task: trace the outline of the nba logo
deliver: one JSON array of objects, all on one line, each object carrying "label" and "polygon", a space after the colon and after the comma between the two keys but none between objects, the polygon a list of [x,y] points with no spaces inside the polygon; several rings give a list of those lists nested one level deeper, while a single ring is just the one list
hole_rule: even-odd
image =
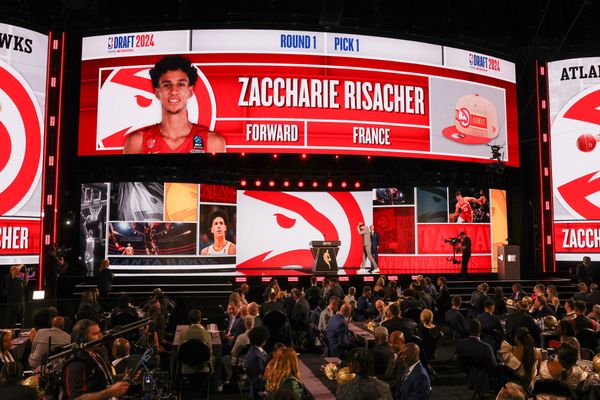
[{"label": "nba logo", "polygon": [[203,141],[201,137],[197,135],[193,137],[193,148],[196,149],[203,149]]}]

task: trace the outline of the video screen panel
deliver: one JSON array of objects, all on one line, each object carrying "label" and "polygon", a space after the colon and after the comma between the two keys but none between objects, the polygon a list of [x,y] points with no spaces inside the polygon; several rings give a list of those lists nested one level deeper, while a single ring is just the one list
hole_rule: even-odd
[{"label": "video screen panel", "polygon": [[37,32],[11,25],[0,23],[0,264],[35,263],[39,262],[42,173],[42,163],[44,144],[44,115],[46,96],[48,37]]},{"label": "video screen panel", "polygon": [[[356,229],[361,222],[379,235],[378,261],[381,273],[459,273],[461,253],[455,254],[451,240],[464,231],[472,240],[472,254],[468,273],[497,272],[496,247],[505,243],[508,236],[507,223],[506,193],[501,190],[470,187],[417,187],[379,188],[369,191],[333,192],[297,192],[238,190],[231,186],[183,183],[121,182],[82,185],[80,257],[90,276],[96,272],[101,259],[107,257],[116,273],[127,276],[136,274],[181,275],[288,275],[311,274],[314,260],[309,243],[315,241],[340,242],[336,259],[340,274],[364,273],[371,266],[367,263],[360,271],[363,254],[363,238]],[[138,208],[131,207],[144,199]]]},{"label": "video screen panel", "polygon": [[[486,55],[447,47],[395,39],[333,33],[263,30],[183,30],[84,37],[82,48],[81,98],[78,155],[85,155],[230,152],[308,153],[372,155],[430,158],[488,163],[491,153],[489,145],[503,146],[503,161],[510,166],[518,166],[518,144],[515,73],[514,63]],[[183,122],[178,128],[171,124],[174,115]],[[178,57],[182,56],[193,64],[188,68]],[[151,78],[150,70],[155,71],[155,82]]]},{"label": "video screen panel", "polygon": [[600,125],[598,110],[600,103],[600,57],[571,59],[548,63],[549,100],[552,178],[554,229],[554,248],[556,261],[580,261],[585,256],[590,256],[593,261],[600,261],[600,201],[598,181],[598,151],[596,147]]}]

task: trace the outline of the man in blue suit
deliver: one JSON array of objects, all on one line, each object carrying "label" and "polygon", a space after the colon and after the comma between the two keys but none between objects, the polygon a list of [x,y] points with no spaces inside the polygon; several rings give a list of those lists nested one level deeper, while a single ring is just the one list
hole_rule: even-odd
[{"label": "man in blue suit", "polygon": [[243,320],[239,313],[239,305],[235,302],[229,302],[227,309],[227,328],[225,332],[225,340],[222,351],[224,355],[228,355],[233,347],[238,336],[245,332],[245,328]]},{"label": "man in blue suit", "polygon": [[403,357],[405,365],[409,366],[407,371],[396,389],[395,398],[397,400],[424,400],[428,398],[431,391],[431,384],[428,373],[419,361],[420,348],[414,343],[407,343],[404,347],[402,351],[401,357]]},{"label": "man in blue suit", "polygon": [[250,347],[246,355],[244,365],[251,382],[251,393],[253,394],[253,398],[257,398],[258,393],[264,389],[265,383],[263,375],[267,362],[267,353],[262,349],[269,337],[269,331],[264,327],[255,327],[248,332],[248,336],[250,343]]},{"label": "man in blue suit", "polygon": [[349,304],[345,304],[341,307],[340,312],[331,317],[327,326],[326,336],[329,344],[328,353],[328,357],[337,357],[341,358],[347,350],[354,346],[350,338],[347,325],[347,322],[351,314],[351,307]]}]

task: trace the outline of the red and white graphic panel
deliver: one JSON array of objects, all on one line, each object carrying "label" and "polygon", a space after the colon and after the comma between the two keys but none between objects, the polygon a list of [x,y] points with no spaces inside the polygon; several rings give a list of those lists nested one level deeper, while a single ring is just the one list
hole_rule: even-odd
[{"label": "red and white graphic panel", "polygon": [[41,178],[44,130],[43,122],[45,105],[48,36],[26,29],[0,23],[0,236],[0,264],[9,264],[19,262],[33,263],[38,261],[41,202]]},{"label": "red and white graphic panel", "polygon": [[308,243],[312,241],[342,241],[337,257],[338,267],[357,269],[362,259],[362,238],[357,231],[358,224],[362,222],[368,225],[372,223],[372,192],[288,192],[238,191],[237,205],[238,211],[237,236],[238,240],[237,267],[240,271],[247,269],[310,269],[313,263],[313,257]]},{"label": "red and white graphic panel", "polygon": [[217,132],[225,139],[227,152],[266,152],[356,154],[438,158],[466,161],[488,162],[490,153],[486,144],[506,145],[503,156],[507,165],[518,166],[518,143],[514,63],[467,51],[450,51],[442,46],[384,38],[331,33],[305,32],[222,30],[202,31],[181,31],[110,35],[84,38],[83,47],[79,144],[78,155],[121,154],[127,135],[140,128],[159,123],[165,114],[150,79],[149,70],[167,55],[182,55],[194,65],[199,75],[193,94],[187,101],[187,119]]},{"label": "red and white graphic panel", "polygon": [[553,189],[554,237],[555,257],[557,261],[581,260],[583,254],[591,256],[593,260],[600,260],[600,240],[596,240],[600,223],[600,165],[598,161],[599,150],[596,145],[600,139],[600,58],[585,58],[556,61],[548,64],[549,97],[550,101],[552,180]]}]

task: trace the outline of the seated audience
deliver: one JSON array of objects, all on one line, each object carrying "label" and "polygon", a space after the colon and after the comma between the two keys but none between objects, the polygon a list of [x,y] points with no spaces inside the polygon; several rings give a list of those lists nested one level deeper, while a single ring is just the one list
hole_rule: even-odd
[{"label": "seated audience", "polygon": [[228,303],[227,312],[227,328],[225,332],[225,337],[226,341],[223,345],[223,354],[229,354],[234,344],[237,337],[244,332],[244,322],[240,314],[238,304],[233,301]]},{"label": "seated audience", "polygon": [[339,284],[339,282],[338,278],[332,277],[329,281],[329,289],[325,295],[325,303],[329,303],[328,302],[329,297],[334,296],[338,298],[339,299],[344,299],[345,296],[343,290]]},{"label": "seated audience", "polygon": [[411,284],[411,287],[405,290],[402,294],[404,299],[400,303],[401,312],[404,313],[408,310],[417,308],[422,309],[426,309],[426,304],[422,300],[418,298],[418,292],[412,288],[415,285]]},{"label": "seated audience", "polygon": [[230,380],[233,374],[233,367],[239,364],[243,365],[245,354],[248,350],[250,343],[248,335],[249,331],[253,329],[255,325],[255,317],[248,315],[244,319],[245,332],[238,336],[232,349],[230,355],[226,355],[222,357],[222,364],[226,374],[226,381]]},{"label": "seated audience", "polygon": [[388,332],[386,328],[382,326],[378,326],[374,332],[375,345],[370,351],[374,361],[374,372],[376,377],[383,379],[393,355],[388,342]]},{"label": "seated audience", "polygon": [[341,400],[356,400],[367,399],[390,400],[392,399],[390,388],[386,383],[374,377],[373,366],[373,360],[367,349],[356,349],[350,354],[348,362],[350,371],[356,375],[355,379],[345,383],[338,385],[336,393],[336,399]]},{"label": "seated audience", "polygon": [[514,344],[514,335],[517,328],[522,327],[527,328],[534,340],[536,346],[540,346],[541,342],[541,330],[533,318],[528,312],[529,306],[525,300],[522,300],[517,303],[517,310],[507,316],[505,327],[505,334],[509,343]]},{"label": "seated audience", "polygon": [[100,324],[103,320],[102,315],[103,311],[102,307],[98,304],[92,291],[87,291],[82,294],[81,302],[78,308],[77,312],[77,316],[78,320],[85,319],[90,319]]},{"label": "seated audience", "polygon": [[578,359],[578,353],[575,347],[567,343],[563,343],[558,350],[556,359],[542,361],[539,369],[538,379],[550,379],[565,383],[573,392],[578,384],[587,377],[587,373],[580,367],[576,363]]},{"label": "seated audience", "polygon": [[408,367],[405,365],[404,360],[401,356],[405,343],[404,335],[400,331],[396,331],[389,336],[389,344],[392,355],[386,369],[384,376],[384,380],[389,384],[391,391],[395,393],[398,385],[401,381]]},{"label": "seated audience", "polygon": [[298,356],[294,349],[289,347],[282,347],[273,352],[273,356],[267,365],[264,372],[265,386],[268,395],[273,396],[279,389],[286,389],[293,393],[299,399],[305,398],[305,390],[300,379],[300,375],[298,365]]},{"label": "seated audience", "polygon": [[191,325],[184,331],[182,333],[180,337],[180,344],[191,339],[198,339],[208,347],[210,357],[208,362],[194,367],[188,366],[184,364],[182,367],[182,373],[189,374],[196,372],[206,372],[212,370],[212,342],[211,333],[201,325],[202,317],[202,312],[198,309],[191,309],[187,315]]},{"label": "seated audience", "polygon": [[328,324],[330,319],[338,310],[338,301],[337,297],[333,296],[329,298],[329,303],[325,309],[321,313],[319,318],[318,329],[322,332],[326,332]]},{"label": "seated audience", "polygon": [[247,352],[244,367],[246,370],[250,379],[251,385],[251,393],[255,399],[258,397],[258,393],[265,389],[264,373],[267,361],[267,355],[263,348],[268,341],[269,333],[265,327],[256,327],[248,332],[248,336],[250,343],[250,347]]},{"label": "seated audience", "polygon": [[52,306],[50,307],[44,307],[34,312],[32,319],[33,327],[30,331],[29,339],[32,343],[35,338],[36,333],[41,329],[47,328],[51,328],[51,322],[54,317],[58,316],[58,312],[56,308]]},{"label": "seated audience", "polygon": [[395,302],[389,305],[392,316],[389,320],[382,322],[382,326],[386,327],[389,333],[392,333],[396,331],[402,331],[405,337],[409,338],[416,335],[416,331],[417,325],[413,320],[400,317],[400,308]]},{"label": "seated audience", "polygon": [[472,293],[471,299],[469,303],[469,317],[473,318],[483,313],[484,311],[484,302],[487,298],[487,292],[489,288],[486,282],[478,285],[477,289]]},{"label": "seated audience", "polygon": [[273,292],[277,293],[277,291],[274,286],[278,286],[278,282],[276,278],[272,278],[267,284],[263,293],[263,297],[265,301],[269,299],[269,293]]},{"label": "seated audience", "polygon": [[423,341],[423,350],[428,360],[433,359],[437,343],[441,336],[441,332],[438,326],[433,323],[433,312],[427,309],[422,311],[420,317],[420,321],[417,332]]},{"label": "seated audience", "polygon": [[560,305],[560,301],[557,290],[555,285],[548,285],[546,288],[546,296],[548,301],[548,305],[550,305],[553,309],[556,315],[558,315],[558,313]]},{"label": "seated audience", "polygon": [[130,304],[130,297],[126,294],[121,294],[118,299],[118,303],[117,307],[113,308],[110,315],[111,321],[119,314],[125,314],[129,316],[134,320],[138,320],[138,314],[136,308]]},{"label": "seated audience", "polygon": [[495,304],[494,300],[489,298],[484,301],[484,313],[480,314],[477,318],[481,325],[482,331],[481,336],[481,340],[489,344],[495,352],[499,349],[501,341],[504,339],[504,330],[500,320],[494,313]]},{"label": "seated audience", "polygon": [[565,302],[565,314],[562,319],[564,321],[574,321],[577,316],[575,312],[575,301],[571,299],[570,299]]},{"label": "seated audience", "polygon": [[506,303],[506,299],[505,299],[503,294],[503,290],[501,286],[497,286],[494,290],[493,301],[494,299],[495,305],[494,313],[495,315],[504,316],[507,312]]},{"label": "seated audience", "polygon": [[586,303],[580,300],[575,302],[575,312],[576,316],[574,322],[575,334],[577,334],[583,329],[591,329],[595,331],[598,323],[592,320],[585,315],[586,309]]},{"label": "seated audience", "polygon": [[275,310],[281,312],[283,312],[283,304],[276,299],[277,295],[278,294],[274,291],[268,293],[268,297],[267,301],[262,304],[260,308],[260,314],[262,318],[269,312]]},{"label": "seated audience", "polygon": [[249,316],[255,317],[254,318],[254,326],[263,326],[262,320],[260,316],[260,305],[259,305],[255,302],[251,302],[247,304],[248,317]]},{"label": "seated audience", "polygon": [[549,306],[548,306],[546,297],[543,295],[539,295],[535,300],[534,304],[530,311],[534,319],[538,319],[543,318],[550,315],[555,316],[553,309]]},{"label": "seated audience", "polygon": [[596,283],[592,283],[590,286],[590,293],[587,299],[587,303],[591,306],[595,305],[600,304],[600,288]]},{"label": "seated audience", "polygon": [[331,317],[327,326],[326,335],[329,344],[328,347],[328,357],[334,357],[343,358],[345,352],[354,346],[349,333],[347,325],[351,312],[351,306],[348,304],[343,304],[339,312]]},{"label": "seated audience", "polygon": [[452,332],[455,339],[460,339],[468,337],[468,325],[467,321],[464,316],[460,313],[460,309],[462,302],[462,298],[456,295],[452,297],[452,305],[451,309],[446,312],[444,319],[451,329]]},{"label": "seated audience", "polygon": [[362,291],[362,295],[358,298],[356,308],[357,317],[356,321],[364,321],[370,318],[370,311],[371,305],[370,300],[372,296],[371,290],[372,290],[370,286],[364,286]]},{"label": "seated audience", "polygon": [[21,364],[17,362],[3,363],[0,372],[0,395],[3,399],[10,400],[37,400],[38,396],[36,391],[34,388],[20,384],[23,379],[23,370]]},{"label": "seated audience", "polygon": [[[377,316],[373,319],[373,322],[382,322],[384,319],[384,315],[385,303],[383,300],[379,299],[375,302],[375,308],[377,312]],[[393,282],[395,281],[390,281]]]},{"label": "seated audience", "polygon": [[117,376],[121,376],[125,374],[130,363],[130,344],[128,340],[124,338],[117,338],[113,343],[111,354],[113,358],[112,365],[114,369]]},{"label": "seated audience", "polygon": [[304,297],[304,293],[298,289],[294,289],[290,292],[292,293],[292,297],[295,303],[292,310],[290,321],[291,326],[293,330],[300,330],[305,331],[308,326],[310,311],[310,306],[308,302]]},{"label": "seated audience", "polygon": [[498,394],[495,400],[528,400],[528,395],[526,391],[520,384],[513,382],[507,382],[502,388]]},{"label": "seated audience", "polygon": [[589,293],[588,287],[586,283],[580,283],[579,282],[578,287],[579,292],[575,293],[572,298],[575,301],[582,301],[585,303],[589,302],[588,301]]},{"label": "seated audience", "polygon": [[594,304],[592,310],[587,316],[589,318],[596,321],[596,322],[600,321],[600,304]]},{"label": "seated audience", "polygon": [[496,358],[490,345],[480,340],[481,330],[481,324],[477,319],[469,321],[469,337],[460,341],[457,345],[457,358],[459,367],[464,371],[468,373],[471,368],[476,368],[480,370],[492,373],[496,366]]},{"label": "seated audience", "polygon": [[508,342],[503,341],[498,353],[500,358],[504,364],[515,371],[523,380],[525,384],[530,385],[533,379],[538,373],[540,365],[542,359],[541,354],[541,350],[536,348],[533,339],[526,328],[520,327],[515,331],[515,346],[511,346]]},{"label": "seated audience", "polygon": [[514,283],[512,286],[512,294],[509,298],[515,302],[522,300],[525,296],[527,296],[526,292],[522,289],[522,286],[518,283]]},{"label": "seated audience", "polygon": [[312,297],[318,298],[323,298],[323,291],[318,285],[317,277],[314,276],[310,278],[310,285],[305,291],[305,296],[309,302]]},{"label": "seated audience", "polygon": [[390,280],[386,286],[384,290],[384,295],[383,299],[386,301],[390,301],[393,302],[397,301],[398,297],[398,290],[397,286],[398,284],[396,280]]},{"label": "seated audience", "polygon": [[3,364],[15,362],[15,361],[11,352],[13,335],[11,330],[0,330],[0,366]]},{"label": "seated audience", "polygon": [[534,292],[531,297],[534,302],[539,296],[543,296],[545,292],[545,285],[543,284],[539,284],[539,283],[534,286],[533,291]]},{"label": "seated audience", "polygon": [[31,352],[28,361],[31,368],[38,368],[45,360],[49,351],[49,343],[50,345],[50,351],[58,347],[70,344],[71,337],[68,333],[64,331],[64,317],[58,316],[53,318],[51,328],[40,329],[35,336],[31,344]]},{"label": "seated audience", "polygon": [[407,372],[398,386],[397,386],[394,399],[398,400],[406,399],[417,400],[424,400],[428,399],[431,392],[431,384],[428,373],[419,360],[420,348],[414,343],[407,343],[402,351],[402,356],[404,359],[404,363],[407,367]]},{"label": "seated audience", "polygon": [[345,303],[349,303],[352,301],[356,301],[355,297],[356,293],[356,288],[353,286],[348,289],[348,294],[344,297],[344,301]]}]

